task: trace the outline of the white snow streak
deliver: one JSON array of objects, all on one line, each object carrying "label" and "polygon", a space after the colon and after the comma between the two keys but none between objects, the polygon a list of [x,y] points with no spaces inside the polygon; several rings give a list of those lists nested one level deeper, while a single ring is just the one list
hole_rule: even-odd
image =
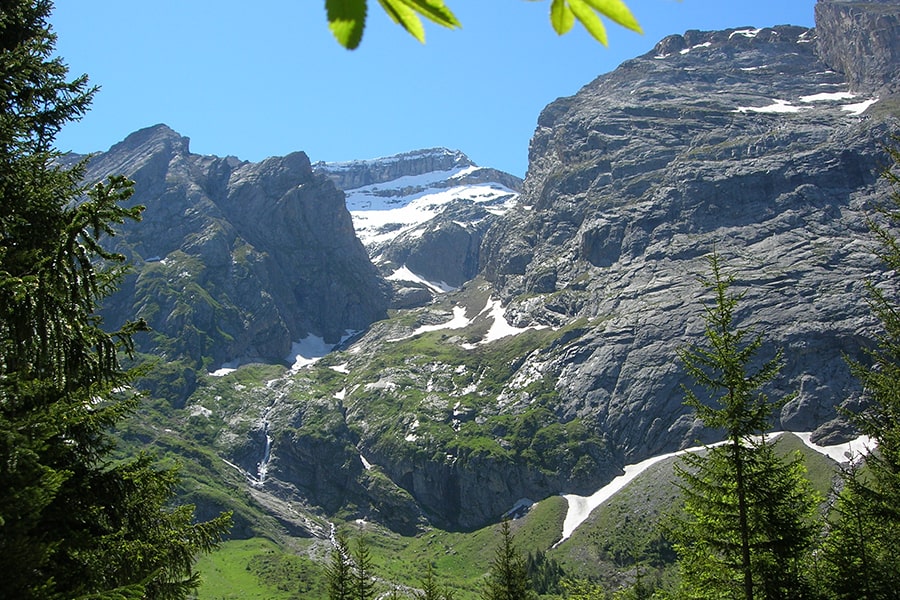
[{"label": "white snow streak", "polygon": [[734,112],[747,113],[747,112],[764,113],[795,113],[801,111],[802,107],[793,106],[789,101],[778,99],[774,99],[772,104],[761,107],[743,107],[739,106]]},{"label": "white snow streak", "polygon": [[800,101],[806,103],[826,101],[837,101],[851,99],[856,95],[848,91],[843,91],[841,92],[832,92],[830,93],[826,92],[800,97]]},{"label": "white snow streak", "polygon": [[[690,452],[695,452],[726,443],[721,442],[708,446],[699,446],[647,459],[637,464],[624,466],[624,474],[618,476],[591,496],[580,496],[572,494],[563,495],[569,504],[563,526],[562,537],[554,546],[558,546],[572,535],[575,530],[587,519],[591,512],[601,505],[647,469],[658,462]],[[812,449],[840,463],[848,461],[847,452],[856,459],[875,445],[870,438],[864,436],[846,443],[830,446],[820,446],[810,441],[811,432],[793,433]],[[775,432],[769,436],[769,440],[777,438],[783,432]]]},{"label": "white snow streak", "polygon": [[421,284],[425,286],[435,293],[445,293],[458,289],[444,282],[432,282],[416,274],[404,265],[385,278],[385,279],[392,280],[412,282]]},{"label": "white snow streak", "polygon": [[854,116],[859,116],[879,100],[878,97],[855,104],[843,105],[841,109],[848,112]]}]

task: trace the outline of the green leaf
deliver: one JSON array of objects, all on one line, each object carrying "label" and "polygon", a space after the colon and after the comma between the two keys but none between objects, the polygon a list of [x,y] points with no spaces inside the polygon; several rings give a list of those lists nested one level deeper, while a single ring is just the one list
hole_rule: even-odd
[{"label": "green leaf", "polygon": [[421,43],[425,43],[425,32],[421,21],[414,11],[401,0],[378,0],[381,6],[394,22],[401,26]]},{"label": "green leaf", "polygon": [[568,4],[573,14],[582,24],[589,33],[598,41],[605,46],[608,46],[606,31],[602,22],[591,6],[587,4],[587,0],[568,0]]},{"label": "green leaf", "polygon": [[421,15],[438,24],[447,28],[452,29],[461,27],[461,24],[453,13],[446,6],[442,0],[400,0],[403,2]]},{"label": "green leaf", "polygon": [[622,26],[639,33],[643,33],[639,24],[631,12],[622,0],[585,0],[585,2],[595,10]]},{"label": "green leaf", "polygon": [[550,13],[551,24],[558,35],[562,35],[568,32],[572,27],[574,23],[574,15],[565,0],[553,0]]},{"label": "green leaf", "polygon": [[347,49],[355,49],[361,41],[365,24],[366,14],[366,0],[326,0],[326,10],[329,27],[338,42]]}]

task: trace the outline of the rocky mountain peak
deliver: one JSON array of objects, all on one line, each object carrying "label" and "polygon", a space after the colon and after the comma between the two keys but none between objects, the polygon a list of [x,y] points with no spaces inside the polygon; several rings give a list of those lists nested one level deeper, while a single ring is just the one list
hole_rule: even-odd
[{"label": "rocky mountain peak", "polygon": [[339,188],[346,190],[392,181],[402,177],[417,176],[434,172],[448,171],[475,165],[463,152],[443,148],[432,148],[407,152],[386,157],[342,162],[317,162],[314,166],[315,170],[325,173],[334,181]]}]

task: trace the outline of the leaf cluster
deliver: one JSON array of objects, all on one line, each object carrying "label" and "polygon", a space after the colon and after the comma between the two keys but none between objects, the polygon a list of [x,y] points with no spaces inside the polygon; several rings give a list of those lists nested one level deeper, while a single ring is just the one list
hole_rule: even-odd
[{"label": "leaf cluster", "polygon": [[[600,17],[604,16],[624,27],[640,33],[640,26],[623,0],[551,0],[550,19],[553,29],[560,35],[567,33],[577,20],[600,43],[607,45],[606,29]],[[421,17],[448,29],[460,28],[462,24],[442,0],[378,0],[379,4],[392,20],[420,42],[425,43],[425,32]],[[339,44],[350,50],[358,47],[362,39],[367,16],[367,0],[326,0],[325,5],[329,28]]]}]

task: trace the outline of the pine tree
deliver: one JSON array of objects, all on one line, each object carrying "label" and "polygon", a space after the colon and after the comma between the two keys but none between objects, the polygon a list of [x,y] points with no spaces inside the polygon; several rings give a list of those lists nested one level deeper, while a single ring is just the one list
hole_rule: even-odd
[{"label": "pine tree", "polygon": [[689,375],[712,396],[713,404],[704,403],[693,390],[685,388],[686,404],[694,409],[706,427],[725,431],[725,443],[707,449],[704,454],[687,455],[679,469],[685,501],[685,518],[676,529],[679,559],[685,590],[690,597],[782,598],[796,596],[803,585],[803,560],[815,534],[814,514],[817,498],[803,475],[803,468],[799,455],[789,462],[781,459],[764,435],[774,410],[784,402],[771,402],[759,389],[775,378],[780,369],[781,353],[753,369],[763,338],[735,325],[734,314],[741,296],[729,292],[733,277],[723,275],[717,253],[708,257],[713,278],[703,281],[715,296],[714,303],[706,308],[706,344],[681,350],[679,355]]},{"label": "pine tree", "polygon": [[334,542],[332,550],[330,563],[326,568],[326,577],[328,585],[329,600],[352,600],[354,596],[354,579],[353,566],[347,541],[343,535],[339,534],[334,537]]},{"label": "pine tree", "polygon": [[897,275],[900,264],[900,178],[896,170],[900,165],[900,149],[889,149],[895,169],[885,171],[885,177],[893,187],[890,202],[877,208],[876,215],[868,223],[880,246],[879,255],[887,268],[888,281],[880,286],[868,281],[869,303],[883,329],[874,348],[868,350],[868,361],[850,361],[851,372],[861,381],[868,403],[863,411],[847,414],[861,432],[875,441],[878,447],[865,456],[865,468],[853,467],[846,473],[845,484],[837,505],[838,517],[833,524],[825,549],[826,560],[830,564],[831,587],[838,598],[891,599],[900,598],[900,450],[900,289]]},{"label": "pine tree", "polygon": [[433,564],[429,562],[426,567],[424,576],[421,582],[422,587],[421,591],[416,593],[415,598],[418,600],[453,600],[454,596],[452,591],[441,585],[438,580]]},{"label": "pine tree", "polygon": [[67,82],[67,69],[60,59],[52,57],[55,39],[47,22],[53,5],[47,0],[7,0],[0,6],[0,571],[0,597],[15,599],[101,597],[183,598],[199,584],[193,565],[196,553],[212,550],[227,527],[227,517],[195,525],[192,507],[170,507],[177,476],[173,470],[159,470],[148,457],[113,462],[110,429],[135,407],[139,397],[128,389],[134,374],[120,366],[120,354],[132,351],[131,335],[142,326],[133,322],[114,332],[106,332],[96,312],[99,302],[114,289],[123,272],[124,257],[104,250],[103,242],[119,223],[140,218],[141,207],[124,207],[133,185],[119,176],[86,190],[82,185],[85,164],[64,168],[52,143],[61,127],[85,113],[94,93],[83,76]]},{"label": "pine tree", "polygon": [[368,545],[364,538],[358,537],[356,541],[353,557],[352,583],[353,591],[352,597],[356,600],[372,600],[375,596],[375,584],[372,572],[372,563],[369,550]]},{"label": "pine tree", "polygon": [[501,539],[495,553],[485,585],[482,591],[482,600],[532,600],[536,598],[536,594],[530,589],[528,575],[524,559],[514,546],[509,521],[503,521],[500,528]]}]

